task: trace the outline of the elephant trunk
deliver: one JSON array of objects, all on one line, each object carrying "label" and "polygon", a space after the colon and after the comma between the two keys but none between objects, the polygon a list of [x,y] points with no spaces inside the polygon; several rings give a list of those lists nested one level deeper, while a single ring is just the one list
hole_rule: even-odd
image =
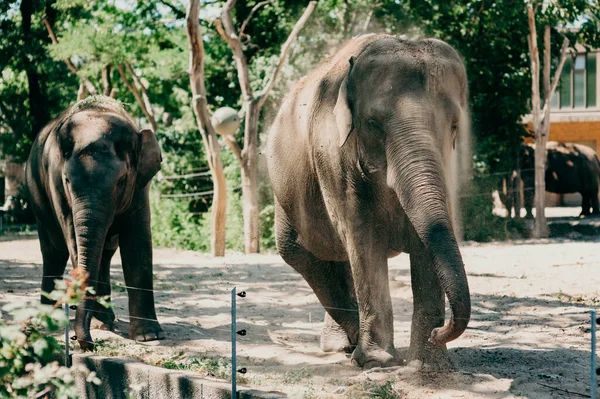
[{"label": "elephant trunk", "polygon": [[[73,221],[76,239],[77,257],[77,268],[87,273],[89,287],[97,287],[101,257],[108,229],[112,221],[113,214],[109,211],[111,202],[98,199],[93,196],[87,196],[74,199],[73,204]],[[87,298],[78,306],[75,327],[76,334],[82,348],[91,348],[93,344],[90,335],[91,311],[95,305],[95,300]]]},{"label": "elephant trunk", "polygon": [[386,154],[388,167],[388,184],[396,193],[402,206],[422,243],[432,259],[438,280],[450,303],[451,315],[449,322],[442,327],[433,329],[429,340],[434,344],[440,346],[459,337],[465,330],[470,318],[471,309],[469,289],[464,266],[452,225],[447,190],[442,167],[443,163],[436,139],[436,135],[431,132],[427,125],[417,120],[409,121],[404,120],[400,127],[395,128],[395,134],[389,135]]}]

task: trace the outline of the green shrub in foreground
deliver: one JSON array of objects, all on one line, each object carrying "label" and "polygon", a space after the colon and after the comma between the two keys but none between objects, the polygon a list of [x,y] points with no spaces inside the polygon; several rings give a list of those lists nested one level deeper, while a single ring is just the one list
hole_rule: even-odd
[{"label": "green shrub in foreground", "polygon": [[[51,334],[65,328],[69,322],[61,308],[61,304],[76,305],[89,290],[82,275],[75,272],[71,281],[57,280],[56,290],[46,296],[56,301],[56,306],[44,305],[36,301],[19,301],[5,305],[2,309],[0,320],[0,398],[44,398],[50,393],[58,399],[78,397],[75,386],[75,374],[83,373],[89,383],[99,384],[100,380],[82,364],[69,368],[59,365],[57,361],[52,360],[53,356],[61,346]],[[10,320],[5,319],[5,315],[10,316]]]}]

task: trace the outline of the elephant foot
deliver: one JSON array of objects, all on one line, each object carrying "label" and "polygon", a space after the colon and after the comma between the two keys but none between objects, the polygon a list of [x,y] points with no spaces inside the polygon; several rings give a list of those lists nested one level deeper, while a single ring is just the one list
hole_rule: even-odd
[{"label": "elephant foot", "polygon": [[41,297],[41,304],[45,305],[49,305],[54,306],[56,303],[56,301],[49,298],[42,294]]},{"label": "elephant foot", "polygon": [[166,337],[160,325],[157,321],[141,319],[135,319],[133,315],[129,318],[131,319],[129,330],[129,338],[139,342],[142,342],[158,340],[162,340]]},{"label": "elephant foot", "polygon": [[111,331],[113,331],[115,327],[115,321],[116,317],[112,308],[107,308],[95,302],[94,308],[92,313],[94,318],[101,322],[102,324],[100,327],[100,329]]},{"label": "elephant foot", "polygon": [[91,335],[88,328],[87,332],[79,327],[78,326],[77,319],[74,325],[74,329],[76,337],[81,349],[84,351],[92,351],[94,348],[94,343]]},{"label": "elephant foot", "polygon": [[339,352],[352,353],[355,347],[350,341],[347,334],[343,328],[336,323],[327,315],[325,320],[326,324],[321,333],[320,342],[320,347],[323,352]]},{"label": "elephant foot", "polygon": [[445,345],[441,347],[427,343],[415,348],[409,348],[407,361],[409,365],[415,366],[419,369],[425,371],[432,371],[443,372],[455,370],[455,366],[451,360]]},{"label": "elephant foot", "polygon": [[399,355],[395,349],[391,353],[378,347],[369,348],[368,350],[363,349],[359,344],[352,354],[351,359],[353,365],[367,369],[378,367],[384,368],[385,367],[390,367],[404,365],[405,363],[403,359]]}]

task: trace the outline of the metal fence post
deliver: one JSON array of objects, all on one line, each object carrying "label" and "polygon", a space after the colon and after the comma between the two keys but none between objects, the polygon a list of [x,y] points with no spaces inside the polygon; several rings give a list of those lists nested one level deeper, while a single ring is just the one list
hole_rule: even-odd
[{"label": "metal fence post", "polygon": [[232,375],[232,398],[237,398],[237,383],[236,379],[237,375],[236,358],[236,295],[236,287],[234,287],[231,292],[231,329],[232,351],[232,367],[231,371]]},{"label": "metal fence post", "polygon": [[590,381],[590,397],[594,399],[597,397],[596,362],[596,316],[596,312],[591,310],[591,358]]},{"label": "metal fence post", "polygon": [[69,330],[70,326],[69,313],[69,306],[66,302],[64,305],[64,309],[66,318],[65,335],[65,364],[66,368],[71,366],[70,361],[70,355],[69,350],[70,352],[69,343]]}]

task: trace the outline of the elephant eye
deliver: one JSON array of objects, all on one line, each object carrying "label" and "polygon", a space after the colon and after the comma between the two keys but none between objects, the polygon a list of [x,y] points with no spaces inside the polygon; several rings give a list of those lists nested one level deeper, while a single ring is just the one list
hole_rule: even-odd
[{"label": "elephant eye", "polygon": [[454,119],[451,125],[451,132],[452,136],[456,135],[456,134],[458,130],[458,120],[456,119]]},{"label": "elephant eye", "polygon": [[378,133],[383,133],[383,129],[380,124],[376,119],[372,118],[370,118],[367,122],[369,129]]}]

